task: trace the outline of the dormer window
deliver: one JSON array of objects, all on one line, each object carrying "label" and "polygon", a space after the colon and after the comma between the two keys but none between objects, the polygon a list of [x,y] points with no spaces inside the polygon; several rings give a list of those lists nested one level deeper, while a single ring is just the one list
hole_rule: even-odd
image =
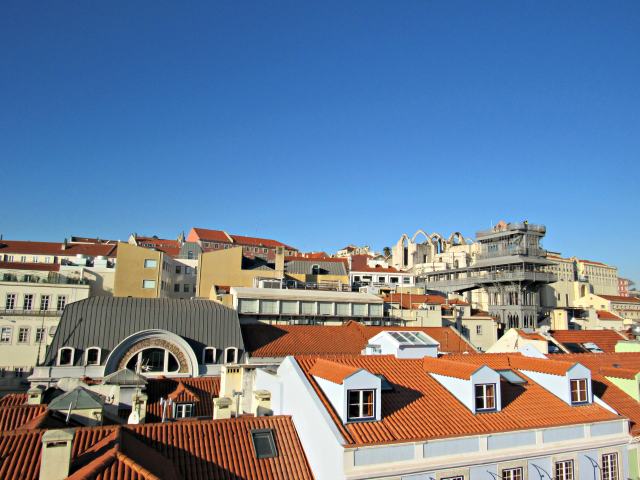
[{"label": "dormer window", "polygon": [[215,364],[216,362],[216,349],[212,347],[206,347],[203,353],[203,364]]},{"label": "dormer window", "polygon": [[587,384],[587,379],[577,379],[575,380],[571,380],[571,400],[572,404],[588,403]]},{"label": "dormer window", "polygon": [[58,366],[69,366],[73,365],[73,348],[65,347],[59,350],[58,359]]},{"label": "dormer window", "polygon": [[238,351],[237,348],[231,347],[230,347],[226,349],[225,354],[225,363],[229,364],[233,364],[237,363],[237,355]]},{"label": "dormer window", "polygon": [[374,400],[375,396],[375,390],[349,390],[348,395],[349,402],[348,409],[348,420],[351,421],[370,420],[375,418]]},{"label": "dormer window", "polygon": [[496,409],[495,392],[495,384],[480,384],[475,386],[476,396],[476,411],[492,411]]},{"label": "dormer window", "polygon": [[174,406],[174,418],[188,418],[193,417],[194,409],[194,403],[179,403]]},{"label": "dormer window", "polygon": [[320,274],[320,270],[319,265],[313,265],[312,268],[312,275],[318,275]]},{"label": "dormer window", "polygon": [[92,347],[87,350],[86,357],[86,365],[99,365],[100,361],[100,348],[96,347]]}]

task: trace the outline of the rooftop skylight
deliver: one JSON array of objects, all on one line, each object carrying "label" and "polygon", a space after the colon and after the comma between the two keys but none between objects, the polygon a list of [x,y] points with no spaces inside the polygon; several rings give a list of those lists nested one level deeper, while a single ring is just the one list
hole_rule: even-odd
[{"label": "rooftop skylight", "polygon": [[422,332],[416,331],[412,332],[406,331],[391,331],[387,333],[401,344],[404,345],[433,345],[433,341],[432,341]]}]

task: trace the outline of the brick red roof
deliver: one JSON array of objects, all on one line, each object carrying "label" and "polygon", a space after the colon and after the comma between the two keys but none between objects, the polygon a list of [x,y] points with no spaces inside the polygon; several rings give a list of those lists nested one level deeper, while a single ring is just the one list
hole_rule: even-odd
[{"label": "brick red roof", "polygon": [[318,359],[309,371],[309,374],[332,382],[336,384],[343,384],[344,379],[361,370],[360,368],[342,364],[324,359]]},{"label": "brick red roof", "polygon": [[440,343],[440,352],[475,353],[474,349],[462,337],[449,327],[415,327],[365,326],[352,320],[341,326],[287,325],[247,324],[241,325],[241,329],[245,347],[252,357],[273,358],[280,358],[292,355],[359,355],[370,339],[383,331],[421,331]]},{"label": "brick red roof", "polygon": [[603,375],[609,377],[613,377],[625,379],[635,380],[638,370],[629,369],[605,366],[601,366],[598,370]]},{"label": "brick red roof", "polygon": [[0,254],[28,254],[48,255],[66,257],[72,257],[78,254],[83,254],[91,257],[100,256],[108,256],[116,247],[116,245],[110,244],[95,244],[73,243],[68,243],[66,249],[62,250],[63,243],[49,242],[40,242],[18,241],[2,240],[0,243]]},{"label": "brick red roof", "polygon": [[359,269],[352,268],[352,272],[373,273],[410,273],[410,272],[399,270],[394,267],[384,267],[380,266],[372,267],[365,265],[358,268]]},{"label": "brick red roof", "polygon": [[186,240],[196,242],[200,240],[205,241],[209,241],[225,243],[232,243],[240,245],[261,246],[274,248],[280,246],[290,250],[298,250],[280,242],[273,240],[260,238],[235,235],[228,235],[223,231],[213,230],[198,228],[192,228]]},{"label": "brick red roof", "polygon": [[481,367],[464,363],[429,357],[423,357],[423,366],[427,372],[450,377],[470,380],[471,375],[481,368]]},{"label": "brick red roof", "polygon": [[555,330],[549,332],[553,339],[562,344],[576,343],[580,344],[588,342],[593,342],[605,352],[614,354],[616,342],[628,339],[618,332],[614,330]]},{"label": "brick red roof", "polygon": [[622,318],[615,314],[611,312],[602,310],[597,310],[596,312],[599,319],[608,320],[622,320]]},{"label": "brick red roof", "polygon": [[588,260],[582,260],[578,259],[579,262],[583,263],[587,263],[596,265],[609,266],[603,263],[590,261]]},{"label": "brick red roof", "polygon": [[[155,478],[176,478],[172,470],[186,480],[218,480],[271,479],[312,480],[313,476],[291,418],[287,416],[243,417],[238,419],[159,423],[148,425],[126,425],[115,427],[77,427],[72,450],[71,479],[89,480],[100,479],[137,480]],[[38,480],[43,430],[0,432],[0,477],[4,480]],[[253,451],[250,429],[273,428],[278,457],[257,460]]]},{"label": "brick red roof", "polygon": [[282,243],[278,241],[267,239],[250,237],[234,235],[230,235],[236,244],[242,245],[261,246],[274,248],[280,246],[284,247],[289,250],[298,250],[294,248]]},{"label": "brick red roof", "polygon": [[620,296],[604,295],[596,295],[599,297],[612,302],[617,303],[640,303],[640,299],[633,297]]},{"label": "brick red roof", "polygon": [[[382,391],[382,417],[381,421],[343,424],[309,372],[317,361],[317,357],[295,357],[298,363],[338,428],[347,444],[364,444],[400,441],[412,441],[449,436],[456,436],[572,424],[577,424],[619,418],[614,414],[598,404],[573,407],[568,405],[553,394],[531,380],[524,385],[515,385],[501,380],[502,400],[502,411],[475,415],[432,377],[424,367],[424,359],[400,359],[386,355],[334,357],[332,361],[353,367],[362,368],[373,374],[382,374],[395,389],[389,392]],[[458,358],[474,358],[480,365],[485,355],[459,355]]]},{"label": "brick red roof", "polygon": [[351,262],[351,270],[353,271],[357,271],[361,268],[365,266],[367,266],[367,261],[369,258],[373,258],[372,256],[368,255],[352,255],[350,256]]},{"label": "brick red roof", "polygon": [[7,406],[22,405],[27,401],[28,397],[27,393],[22,394],[12,393],[0,398],[0,407]]},{"label": "brick red roof", "polygon": [[10,406],[0,407],[0,431],[14,430],[20,428],[44,412],[46,408],[46,405],[18,405],[16,406]]},{"label": "brick red roof", "polygon": [[212,398],[219,396],[220,381],[220,377],[202,377],[175,379],[162,378],[152,379],[148,380],[146,391],[148,396],[146,418],[146,423],[161,422],[162,418],[162,407],[160,404],[160,398],[171,398],[175,401],[195,402],[194,411],[194,416],[198,417],[205,416],[213,416],[213,407]]},{"label": "brick red roof", "polygon": [[38,271],[58,272],[60,269],[60,265],[58,264],[49,263],[9,262],[0,261],[0,269],[24,270],[29,271],[29,270]]},{"label": "brick red roof", "polygon": [[520,337],[522,337],[529,340],[536,340],[547,341],[549,340],[536,333],[527,333],[521,330],[517,330]]}]

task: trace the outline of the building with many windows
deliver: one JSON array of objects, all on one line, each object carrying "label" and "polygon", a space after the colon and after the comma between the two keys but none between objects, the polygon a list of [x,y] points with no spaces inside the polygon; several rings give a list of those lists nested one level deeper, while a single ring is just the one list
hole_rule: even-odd
[{"label": "building with many windows", "polygon": [[189,242],[194,242],[198,243],[204,252],[209,252],[223,250],[235,247],[242,248],[243,255],[251,259],[258,258],[265,260],[274,260],[276,256],[276,247],[283,247],[286,256],[298,256],[298,250],[278,241],[260,238],[235,235],[228,234],[224,231],[211,230],[198,228],[192,228],[186,240]]}]

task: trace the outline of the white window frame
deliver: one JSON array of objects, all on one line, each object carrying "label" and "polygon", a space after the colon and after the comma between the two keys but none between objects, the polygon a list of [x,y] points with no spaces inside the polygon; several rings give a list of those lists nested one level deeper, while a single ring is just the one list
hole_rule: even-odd
[{"label": "white window frame", "polygon": [[556,473],[555,478],[557,480],[575,480],[573,464],[573,460],[564,460],[562,461],[557,461],[555,469]]},{"label": "white window frame", "polygon": [[[156,280],[152,280],[148,279],[150,280],[143,280],[142,284],[142,288],[145,289],[155,289],[156,287]],[[147,282],[152,282],[153,285],[151,286],[147,286],[145,285],[150,285],[152,284]]]},{"label": "white window frame", "polygon": [[[41,295],[40,300],[40,310],[42,311],[48,311],[51,303],[51,295],[46,294],[48,295]],[[46,303],[45,301],[46,298]]]},{"label": "white window frame", "polygon": [[[99,347],[90,347],[86,349],[85,355],[84,362],[86,366],[89,366],[94,365],[99,366],[101,363],[101,348]],[[96,363],[89,363],[89,359],[88,359],[90,351],[94,351],[92,350],[97,350],[98,354]]]},{"label": "white window frame", "polygon": [[[36,327],[35,334],[35,344],[39,344],[44,342],[46,345],[46,339],[45,341],[46,336],[46,332],[47,328],[45,327]],[[41,334],[40,338],[38,338],[39,331]]]},{"label": "white window frame", "polygon": [[[229,347],[224,350],[224,363],[227,364],[237,364],[238,362],[238,349],[234,347]],[[234,361],[232,362],[228,362],[228,355],[229,351],[233,351],[234,353]]]},{"label": "white window frame", "polygon": [[24,263],[27,261],[27,256],[21,256],[21,262]]},{"label": "white window frame", "polygon": [[615,453],[602,454],[601,469],[601,476],[602,480],[619,480],[619,470],[618,455],[619,454]]},{"label": "white window frame", "polygon": [[33,310],[33,305],[35,297],[35,294],[23,294],[23,311],[29,311]]},{"label": "white window frame", "polygon": [[[3,326],[1,327],[0,328],[0,344],[4,344],[11,345],[12,343],[12,339],[13,327],[11,326]],[[7,337],[4,336],[5,330],[7,331],[8,335]],[[7,338],[7,340],[4,339]]]},{"label": "white window frame", "polygon": [[[217,356],[217,349],[214,347],[206,347],[203,349],[202,360],[202,364],[207,365],[212,365],[216,364]],[[206,355],[207,351],[213,351],[213,362],[206,362]]]},{"label": "white window frame", "polygon": [[[174,406],[174,418],[193,418],[195,411],[195,403],[176,403]],[[190,415],[186,415],[187,412]]]},{"label": "white window frame", "polygon": [[[63,311],[66,306],[67,302],[67,296],[65,295],[59,295],[58,294],[57,299],[56,309],[58,312]],[[63,304],[61,309],[60,307],[61,301],[61,299]]]},{"label": "white window frame", "polygon": [[[359,389],[355,390],[347,390],[347,415],[348,421],[356,421],[371,420],[376,418],[376,389]],[[371,392],[372,398],[372,416],[365,416],[363,413],[365,403],[363,401],[363,392]],[[351,416],[350,411],[351,403],[351,393],[355,392],[359,393],[359,400],[357,404],[355,403],[352,405],[359,405],[359,416]]]},{"label": "white window frame", "polygon": [[[8,293],[6,294],[5,305],[5,310],[7,310],[11,311],[15,310],[17,301],[18,295],[17,293]],[[11,299],[12,305],[10,309],[9,307],[9,301],[11,297]]]},{"label": "white window frame", "polygon": [[[71,347],[63,347],[58,350],[58,354],[56,360],[56,365],[59,366],[72,366],[74,365],[75,355],[75,350]],[[62,364],[61,361],[62,352],[66,350],[70,350],[71,352],[71,359],[69,364]]]},{"label": "white window frame", "polygon": [[512,468],[502,469],[502,473],[501,478],[504,480],[524,480],[524,469],[521,467]]},{"label": "white window frame", "polygon": [[[474,387],[474,396],[476,408],[475,407],[476,412],[489,412],[497,410],[497,385],[492,383],[490,384],[476,384]],[[488,387],[493,387],[493,407],[487,407],[488,399],[492,397],[487,394]],[[482,398],[483,407],[478,407],[478,400]],[[482,394],[478,396],[478,387],[482,387]]]},{"label": "white window frame", "polygon": [[[583,404],[588,403],[589,397],[589,388],[588,381],[585,377],[585,379],[574,379],[570,380],[570,384],[571,402],[572,405],[579,405]],[[577,392],[578,399],[574,401],[574,391]],[[584,391],[580,387],[581,382],[584,382]],[[574,383],[576,387],[574,390]],[[581,395],[584,394],[584,397]]]},{"label": "white window frame", "polygon": [[476,325],[476,335],[482,335],[482,325]]},{"label": "white window frame", "polygon": [[217,243],[215,243],[214,246],[215,249],[218,249],[219,248],[219,244]]},{"label": "white window frame", "polygon": [[51,263],[51,257],[45,257],[45,263]]}]

